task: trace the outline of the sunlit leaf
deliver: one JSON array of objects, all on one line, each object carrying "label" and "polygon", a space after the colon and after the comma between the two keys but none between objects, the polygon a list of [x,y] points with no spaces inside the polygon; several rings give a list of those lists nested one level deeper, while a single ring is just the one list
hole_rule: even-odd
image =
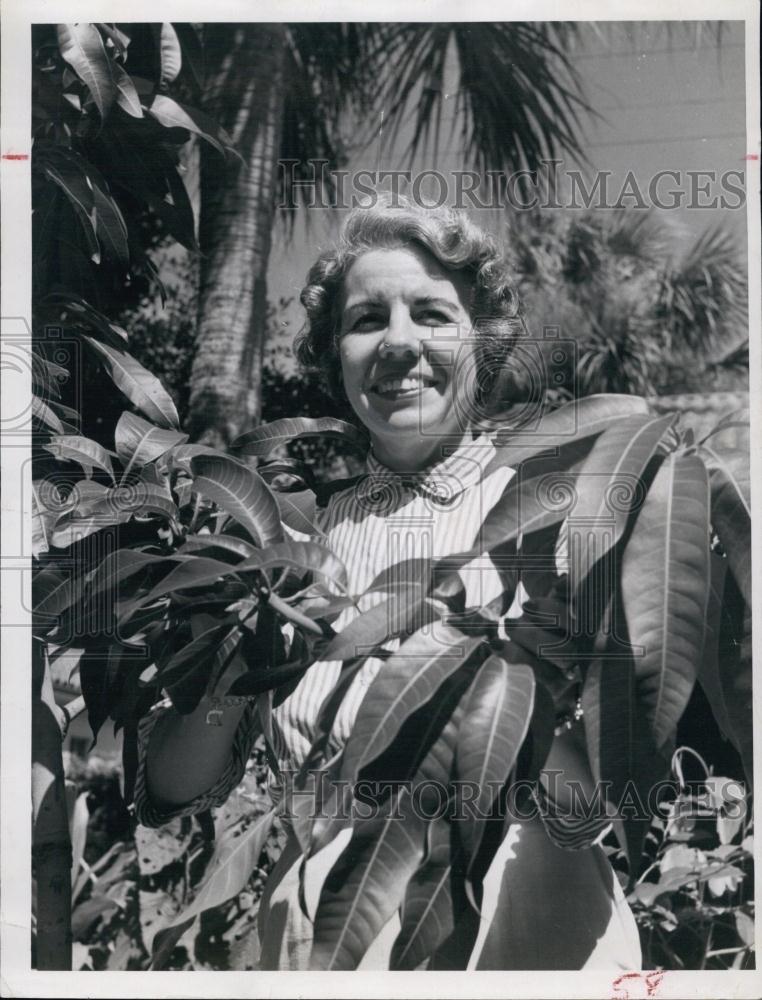
[{"label": "sunlit leaf", "polygon": [[150,115],[156,119],[160,124],[168,128],[184,128],[197,135],[209,143],[221,153],[235,153],[232,139],[213,119],[200,110],[182,104],[164,95],[158,94],[153,99],[148,110]]},{"label": "sunlit leaf", "polygon": [[117,90],[111,71],[111,62],[106,51],[100,34],[94,24],[84,23],[76,24],[59,24],[57,28],[58,40],[62,58],[70,65],[87,87],[94,100],[102,119],[105,119],[117,95]]},{"label": "sunlit leaf", "polygon": [[264,547],[283,539],[283,531],[276,502],[269,488],[258,474],[233,459],[222,456],[197,455],[190,461],[193,478],[193,489],[214,502],[239,523]]},{"label": "sunlit leaf", "polygon": [[317,970],[355,970],[373,940],[402,903],[408,882],[420,865],[425,849],[426,822],[412,808],[409,792],[404,787],[389,803],[369,819],[357,821],[350,841],[329,873],[324,884],[315,918],[313,944],[310,967]]},{"label": "sunlit leaf", "polygon": [[[391,952],[389,968],[394,971],[414,971],[437,950],[454,930],[456,910],[468,906],[462,887],[464,864],[464,857],[454,842],[452,826],[443,819],[436,819],[428,825],[428,847],[425,859],[408,883],[401,912],[401,927]],[[454,886],[461,882],[460,893]]]},{"label": "sunlit leaf", "polygon": [[557,409],[545,412],[536,420],[521,428],[500,430],[492,437],[496,448],[496,454],[487,467],[486,474],[499,467],[517,465],[528,458],[552,449],[561,448],[578,440],[596,436],[609,429],[616,420],[635,415],[647,417],[649,412],[646,400],[640,396],[613,394],[593,394],[563,405]]},{"label": "sunlit leaf", "polygon": [[728,557],[730,568],[747,603],[751,606],[751,496],[749,455],[738,449],[725,449],[720,452],[705,444],[699,452],[709,470],[711,490],[711,518],[712,524]]},{"label": "sunlit leaf", "polygon": [[246,455],[266,456],[278,447],[301,438],[319,437],[324,440],[342,440],[361,450],[367,449],[367,438],[355,426],[334,418],[301,418],[285,418],[262,425],[238,437],[231,445],[232,449]]},{"label": "sunlit leaf", "polygon": [[405,722],[414,712],[431,699],[441,684],[460,667],[482,643],[481,636],[466,636],[457,629],[442,624],[432,629],[424,629],[412,635],[386,663],[373,680],[359,709],[351,734],[343,752],[340,779],[354,782],[359,771],[388,748]]},{"label": "sunlit leaf", "polygon": [[333,638],[321,655],[322,660],[348,660],[358,656],[369,655],[390,637],[414,633],[436,617],[436,612],[430,602],[424,600],[420,588],[411,588],[395,595],[364,612],[349,622],[342,632]]},{"label": "sunlit leaf", "polygon": [[709,485],[705,467],[698,456],[673,453],[665,458],[634,521],[632,531],[622,557],[621,574],[622,600],[629,640],[632,644],[638,690],[658,747],[672,736],[688,702],[696,677],[696,670],[703,648],[704,622],[709,594]]},{"label": "sunlit leaf", "polygon": [[160,79],[162,87],[166,87],[176,79],[180,72],[182,64],[182,55],[179,41],[176,31],[171,23],[164,22],[159,27],[159,41],[161,70]]},{"label": "sunlit leaf", "polygon": [[501,786],[506,782],[528,730],[534,705],[535,680],[532,668],[522,663],[510,663],[498,655],[491,655],[480,668],[471,686],[461,725],[456,754],[456,769],[459,779],[475,788],[474,810],[459,827],[459,834],[466,848],[470,868],[481,844],[485,818],[490,815],[493,803]]},{"label": "sunlit leaf", "polygon": [[94,467],[98,467],[108,473],[113,481],[114,475],[109,452],[97,442],[91,439],[76,435],[59,435],[51,438],[43,447],[56,457],[63,461],[74,461],[81,465],[90,476]]},{"label": "sunlit leaf", "polygon": [[266,550],[254,554],[235,567],[236,572],[272,568],[278,566],[287,566],[299,571],[312,573],[325,581],[337,584],[341,589],[347,586],[347,570],[342,561],[326,547],[315,542],[305,541],[286,541],[269,546]]},{"label": "sunlit leaf", "polygon": [[138,361],[125,351],[117,350],[86,335],[85,339],[102,358],[115,384],[133,404],[153,422],[163,428],[171,429],[178,426],[179,418],[172,398],[164,388],[159,379],[146,370]]},{"label": "sunlit leaf", "polygon": [[159,458],[170,449],[187,441],[187,435],[180,432],[157,427],[135,414],[126,411],[122,414],[117,423],[115,431],[115,449],[126,468],[125,473],[133,466],[139,468]]}]

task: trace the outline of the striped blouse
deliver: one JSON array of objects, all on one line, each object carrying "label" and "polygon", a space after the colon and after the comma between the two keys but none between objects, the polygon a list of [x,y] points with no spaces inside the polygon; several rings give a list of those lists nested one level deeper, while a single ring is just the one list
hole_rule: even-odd
[{"label": "striped blouse", "polygon": [[[338,633],[356,616],[384,600],[389,594],[381,590],[366,591],[379,573],[408,559],[433,560],[477,548],[480,526],[514,474],[513,468],[500,467],[485,476],[485,469],[496,452],[490,439],[484,434],[452,449],[424,473],[403,476],[381,465],[371,453],[366,462],[366,475],[352,486],[332,495],[317,517],[315,539],[325,543],[346,565],[350,594],[363,594],[358,607],[346,608],[332,625]],[[253,705],[247,706],[239,724],[229,762],[215,785],[191,802],[162,811],[148,797],[145,779],[146,746],[155,722],[170,706],[165,700],[142,720],[138,735],[138,767],[133,808],[140,823],[157,827],[174,817],[194,814],[222,804],[241,780],[257,734]],[[341,661],[321,661],[310,666],[292,693],[272,712],[272,745],[282,770],[298,768],[304,760],[316,734],[315,727],[320,706],[340,676]],[[554,814],[553,804],[541,790],[537,792],[540,815],[552,840],[559,846],[574,849],[586,847],[599,838],[609,823],[599,818]],[[339,752],[346,743],[363,699],[383,661],[369,657],[354,678],[342,702],[330,734],[329,753]],[[460,570],[468,606],[483,606],[501,596],[503,585],[492,560],[486,554],[471,561]],[[520,582],[512,605],[507,612],[507,618],[519,615],[527,595]],[[556,572],[564,572],[564,558],[559,546],[556,555]],[[395,640],[385,645],[394,650]],[[295,537],[308,538],[290,530]]]}]

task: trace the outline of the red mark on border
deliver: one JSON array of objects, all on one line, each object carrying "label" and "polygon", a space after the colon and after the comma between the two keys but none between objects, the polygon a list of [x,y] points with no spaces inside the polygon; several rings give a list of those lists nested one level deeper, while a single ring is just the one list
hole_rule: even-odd
[{"label": "red mark on border", "polygon": [[742,159],[746,161],[755,161],[759,160],[759,154],[754,153],[750,153],[744,155]]},{"label": "red mark on border", "polygon": [[[613,1000],[635,1000],[630,994],[630,985],[636,982],[645,986],[645,996],[650,997],[654,996],[664,976],[664,971],[659,970],[646,973],[636,972],[625,973],[617,977],[612,984],[612,988],[615,992]],[[638,992],[636,995],[643,995]]]},{"label": "red mark on border", "polygon": [[23,161],[29,159],[29,154],[13,153],[8,153],[6,154],[2,154],[1,158],[7,160],[19,160]]}]

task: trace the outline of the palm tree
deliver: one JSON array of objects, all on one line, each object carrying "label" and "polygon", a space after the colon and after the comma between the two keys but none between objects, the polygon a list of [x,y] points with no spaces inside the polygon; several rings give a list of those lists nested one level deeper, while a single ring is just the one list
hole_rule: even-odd
[{"label": "palm tree", "polygon": [[724,356],[736,357],[748,341],[745,270],[741,250],[730,233],[720,225],[703,231],[692,244],[680,251],[676,233],[653,211],[619,209],[574,213],[518,213],[506,225],[506,242],[512,249],[532,333],[541,340],[544,327],[558,328],[561,338],[576,342],[576,360],[567,367],[566,390],[581,396],[605,391],[650,396],[678,391],[701,391]]},{"label": "palm tree", "polygon": [[438,149],[444,104],[446,63],[453,55],[457,66],[456,114],[463,153],[477,170],[535,169],[543,159],[566,152],[582,158],[580,114],[589,112],[579,80],[565,53],[576,26],[563,24],[212,24],[203,26],[208,65],[205,93],[205,109],[230,133],[244,163],[223,163],[213,150],[202,149],[200,243],[202,250],[197,345],[191,379],[190,428],[194,438],[222,447],[258,419],[261,409],[260,377],[264,342],[267,266],[278,197],[295,204],[294,190],[285,191],[278,160],[297,161],[289,182],[312,177],[311,160],[324,159],[329,169],[342,165],[341,122],[359,134],[383,107],[390,136],[394,139],[412,104],[416,106],[412,139],[407,154]]}]

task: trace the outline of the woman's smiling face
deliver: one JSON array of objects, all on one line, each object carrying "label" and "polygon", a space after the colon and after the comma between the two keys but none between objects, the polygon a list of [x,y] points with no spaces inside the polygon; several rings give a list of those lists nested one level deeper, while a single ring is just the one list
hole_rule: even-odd
[{"label": "woman's smiling face", "polygon": [[357,416],[368,429],[376,456],[390,467],[412,471],[425,467],[435,456],[440,436],[461,436],[466,429],[461,425],[463,408],[454,406],[455,392],[465,388],[454,376],[454,361],[461,372],[465,354],[472,352],[471,321],[467,307],[468,285],[462,276],[443,267],[431,254],[413,246],[366,251],[350,266],[344,281],[339,333],[339,351],[345,392]]}]

